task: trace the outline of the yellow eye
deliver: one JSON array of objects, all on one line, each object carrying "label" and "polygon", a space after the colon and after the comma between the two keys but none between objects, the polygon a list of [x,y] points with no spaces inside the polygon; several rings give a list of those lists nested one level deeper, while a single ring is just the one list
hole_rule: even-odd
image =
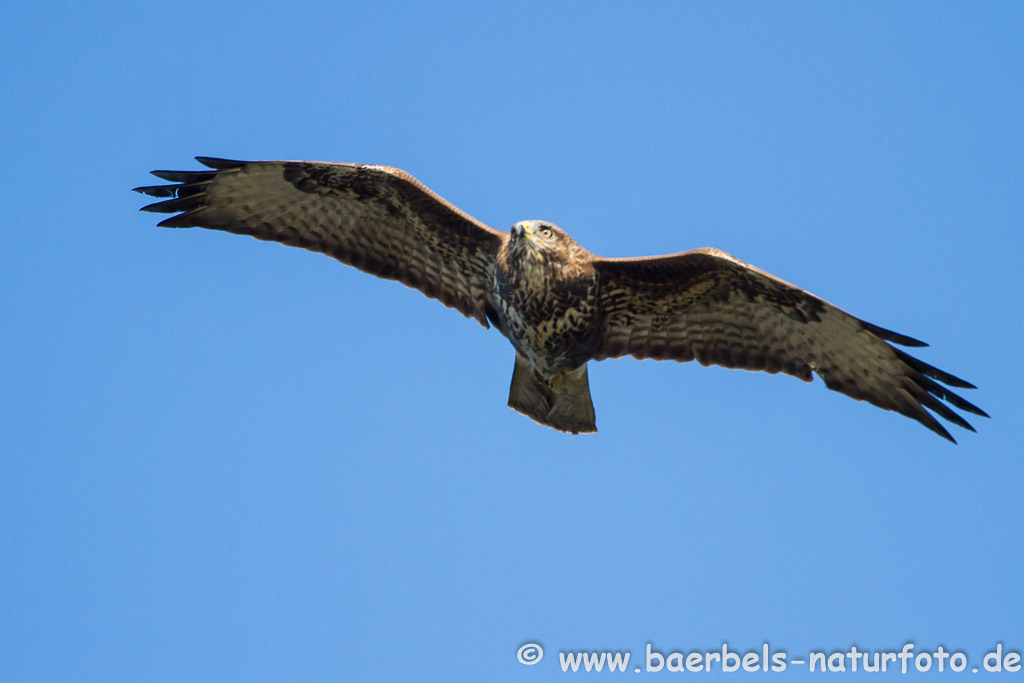
[{"label": "yellow eye", "polygon": [[548,227],[545,227],[540,230],[541,235],[545,238],[551,238],[553,234],[552,230]]}]

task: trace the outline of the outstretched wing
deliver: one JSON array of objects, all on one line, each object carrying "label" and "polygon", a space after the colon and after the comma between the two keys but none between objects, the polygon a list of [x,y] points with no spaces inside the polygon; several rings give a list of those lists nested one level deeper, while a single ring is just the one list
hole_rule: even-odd
[{"label": "outstretched wing", "polygon": [[246,235],[321,252],[376,276],[403,282],[475,319],[486,327],[496,254],[506,236],[479,222],[439,197],[404,171],[390,167],[332,163],[273,161],[249,162],[197,157],[198,161],[213,170],[191,171],[152,171],[155,176],[177,184],[134,188],[140,193],[169,199],[143,207],[144,211],[178,214],[158,223],[165,227],[201,227]]},{"label": "outstretched wing", "polygon": [[983,411],[943,386],[975,388],[969,383],[925,363],[890,345],[925,346],[922,342],[864,322],[803,290],[715,249],[702,249],[666,256],[632,259],[594,259],[601,283],[600,303],[604,316],[604,329],[596,359],[625,356],[683,361],[697,360],[702,364],[790,374],[808,382],[816,372],[829,388],[909,417],[956,443],[929,410],[962,428],[975,430],[946,404],[987,418]]}]

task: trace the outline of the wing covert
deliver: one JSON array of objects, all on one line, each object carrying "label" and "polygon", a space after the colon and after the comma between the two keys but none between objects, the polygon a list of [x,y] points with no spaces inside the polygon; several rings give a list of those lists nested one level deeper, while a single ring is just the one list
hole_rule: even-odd
[{"label": "wing covert", "polygon": [[596,259],[594,265],[601,277],[600,306],[604,319],[603,336],[595,360],[631,355],[638,358],[670,359],[682,362],[696,360],[702,364],[788,374],[810,382],[814,373],[822,377],[828,388],[915,419],[941,436],[956,442],[928,410],[961,427],[974,431],[970,424],[946,404],[983,417],[987,414],[941,384],[962,388],[975,388],[971,384],[927,364],[890,345],[925,346],[923,342],[864,322],[807,292],[716,249],[701,249],[673,255],[633,259]]},{"label": "wing covert", "polygon": [[397,280],[479,321],[486,328],[496,254],[505,236],[457,209],[400,169],[382,166],[292,161],[249,162],[197,157],[210,171],[154,171],[153,175],[176,184],[134,188],[139,192],[166,200],[146,206],[141,210],[177,214],[159,223],[164,227],[201,227],[246,235],[327,254],[344,263],[383,278]]}]

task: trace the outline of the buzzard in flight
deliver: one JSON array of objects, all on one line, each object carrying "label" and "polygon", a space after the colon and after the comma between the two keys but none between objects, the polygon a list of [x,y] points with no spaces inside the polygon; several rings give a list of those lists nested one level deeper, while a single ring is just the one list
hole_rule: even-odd
[{"label": "buzzard in flight", "polygon": [[587,361],[630,356],[790,374],[808,382],[816,372],[830,389],[910,417],[941,436],[955,442],[935,416],[974,432],[954,408],[987,418],[987,414],[946,387],[975,388],[971,384],[915,358],[895,346],[926,346],[920,341],[862,321],[807,292],[716,249],[701,249],[663,256],[615,259],[594,256],[554,224],[535,220],[517,222],[508,233],[491,229],[444,200],[404,171],[386,166],[284,161],[248,162],[196,157],[209,171],[153,171],[154,175],[173,184],[135,188],[142,193],[164,199],[142,210],[175,214],[158,224],[167,227],[201,227],[241,234],[320,252],[374,275],[401,282],[505,335],[516,351],[508,405],[540,423],[571,433],[597,431],[587,372]]}]

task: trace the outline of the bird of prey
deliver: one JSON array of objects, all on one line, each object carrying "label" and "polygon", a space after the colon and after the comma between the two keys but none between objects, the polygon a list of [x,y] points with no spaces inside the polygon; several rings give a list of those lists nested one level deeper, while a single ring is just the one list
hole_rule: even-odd
[{"label": "bird of prey", "polygon": [[587,372],[587,361],[630,356],[789,374],[809,382],[815,372],[830,389],[904,415],[955,443],[935,415],[972,432],[974,428],[952,408],[987,417],[986,413],[946,387],[975,388],[971,384],[923,362],[894,346],[924,347],[925,343],[861,320],[809,293],[717,249],[705,248],[668,255],[636,258],[601,258],[587,251],[557,226],[541,220],[519,221],[507,232],[495,230],[454,207],[403,170],[386,166],[292,161],[242,161],[197,157],[207,170],[151,172],[171,184],[134,188],[164,200],[142,207],[144,211],[176,214],[158,224],[167,227],[199,227],[241,234],[320,252],[373,275],[401,282],[487,326],[493,325],[510,341],[516,352],[508,405],[542,424],[570,433],[597,431]]}]

